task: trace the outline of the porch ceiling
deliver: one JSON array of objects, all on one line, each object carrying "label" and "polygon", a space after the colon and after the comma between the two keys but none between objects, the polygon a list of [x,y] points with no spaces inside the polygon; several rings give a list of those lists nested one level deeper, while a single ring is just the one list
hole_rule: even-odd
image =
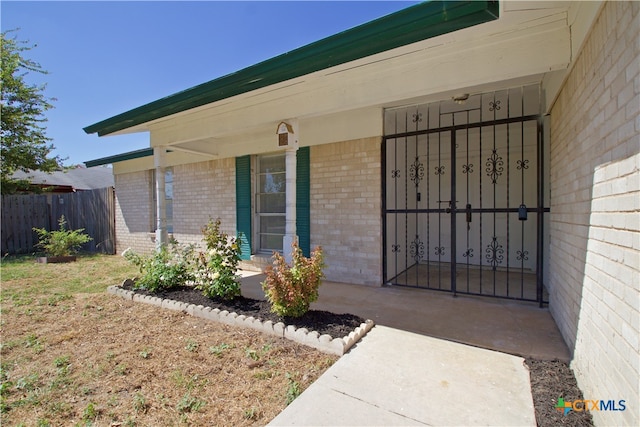
[{"label": "porch ceiling", "polygon": [[319,118],[367,111],[376,120],[381,121],[381,108],[446,99],[460,92],[475,93],[503,88],[507,85],[515,86],[541,82],[545,73],[566,68],[571,61],[571,38],[566,9],[547,8],[503,13],[499,20],[397,48],[313,73],[154,121],[145,125],[151,132],[151,145],[172,145],[206,139],[211,151],[218,152],[220,146],[260,134],[273,136],[278,123],[283,119],[298,118],[303,135],[307,126]]}]

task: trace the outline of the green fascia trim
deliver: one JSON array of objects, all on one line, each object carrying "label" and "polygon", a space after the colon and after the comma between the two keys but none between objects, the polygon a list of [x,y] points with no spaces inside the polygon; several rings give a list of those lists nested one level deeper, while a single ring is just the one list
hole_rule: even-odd
[{"label": "green fascia trim", "polygon": [[141,106],[84,128],[87,134],[97,133],[102,136],[191,109],[302,76],[399,47],[497,19],[499,15],[498,1],[472,1],[431,1],[419,4],[342,32],[238,71]]},{"label": "green fascia trim", "polygon": [[84,162],[87,168],[97,166],[116,163],[120,162],[144,157],[153,156],[153,148],[147,148],[129,152],[101,158]]}]

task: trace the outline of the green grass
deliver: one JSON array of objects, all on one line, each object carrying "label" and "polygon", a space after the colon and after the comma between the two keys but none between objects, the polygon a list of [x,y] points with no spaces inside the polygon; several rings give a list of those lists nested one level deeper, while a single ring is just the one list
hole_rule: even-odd
[{"label": "green grass", "polygon": [[105,291],[108,286],[121,283],[124,278],[135,276],[138,272],[136,267],[126,262],[121,256],[113,255],[92,254],[79,256],[76,262],[65,264],[37,264],[33,255],[3,257],[0,266],[0,279],[2,283],[2,301],[12,301],[14,306],[31,305],[34,301],[51,305],[55,305],[69,298],[74,294],[101,293]]}]

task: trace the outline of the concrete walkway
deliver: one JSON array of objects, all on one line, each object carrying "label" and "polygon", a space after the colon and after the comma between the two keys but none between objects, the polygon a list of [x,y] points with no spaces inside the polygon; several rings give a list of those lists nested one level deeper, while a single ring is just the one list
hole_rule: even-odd
[{"label": "concrete walkway", "polygon": [[343,356],[268,425],[277,426],[403,426],[407,425],[470,426],[482,425],[503,426],[536,426],[528,372],[522,358],[381,326],[375,326],[351,351]]},{"label": "concrete walkway", "polygon": [[[312,305],[312,309],[355,314],[375,321],[375,327],[268,425],[277,426],[336,426],[455,425],[474,426],[479,425],[532,426],[536,425],[528,370],[522,357],[569,360],[570,354],[549,311],[533,304],[478,297],[461,296],[454,298],[451,294],[409,288],[364,286],[323,282],[318,301]],[[265,298],[259,283],[265,279],[262,274],[243,272],[242,291],[244,296],[259,299]]]}]

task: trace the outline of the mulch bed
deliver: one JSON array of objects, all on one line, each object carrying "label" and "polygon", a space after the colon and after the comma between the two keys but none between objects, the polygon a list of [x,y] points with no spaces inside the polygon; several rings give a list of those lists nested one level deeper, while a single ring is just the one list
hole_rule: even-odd
[{"label": "mulch bed", "polygon": [[566,363],[558,360],[547,361],[531,359],[526,359],[525,363],[529,368],[532,393],[537,423],[539,427],[564,426],[593,426],[591,414],[587,411],[571,411],[566,415],[555,407],[560,397],[567,401],[582,400],[583,396],[572,371]]},{"label": "mulch bed", "polygon": [[[351,314],[335,314],[327,311],[311,310],[299,318],[282,317],[272,313],[268,302],[240,296],[232,300],[210,299],[192,287],[182,286],[171,290],[154,293],[143,290],[134,290],[130,284],[124,284],[123,288],[137,293],[199,305],[212,307],[260,319],[264,321],[280,322],[331,336],[335,338],[346,336],[366,320]],[[546,361],[526,358],[525,362],[529,369],[532,393],[537,424],[540,427],[563,426],[593,426],[592,416],[588,411],[576,412],[572,411],[566,415],[555,408],[560,396],[566,401],[583,400],[582,392],[578,387],[573,372],[566,363],[558,360]]]},{"label": "mulch bed", "polygon": [[181,286],[170,290],[153,293],[143,290],[134,290],[131,285],[127,284],[122,287],[140,294],[156,296],[165,299],[169,299],[206,307],[210,307],[237,313],[239,315],[251,316],[264,322],[269,320],[274,323],[281,322],[287,325],[293,325],[299,328],[305,328],[311,331],[317,331],[320,335],[327,334],[334,338],[341,338],[348,335],[357,327],[364,323],[366,319],[350,314],[337,314],[325,311],[315,310],[310,310],[304,315],[298,318],[283,317],[271,312],[269,302],[248,298],[242,296],[234,298],[233,300],[211,299],[203,295],[202,292],[188,286]]}]

